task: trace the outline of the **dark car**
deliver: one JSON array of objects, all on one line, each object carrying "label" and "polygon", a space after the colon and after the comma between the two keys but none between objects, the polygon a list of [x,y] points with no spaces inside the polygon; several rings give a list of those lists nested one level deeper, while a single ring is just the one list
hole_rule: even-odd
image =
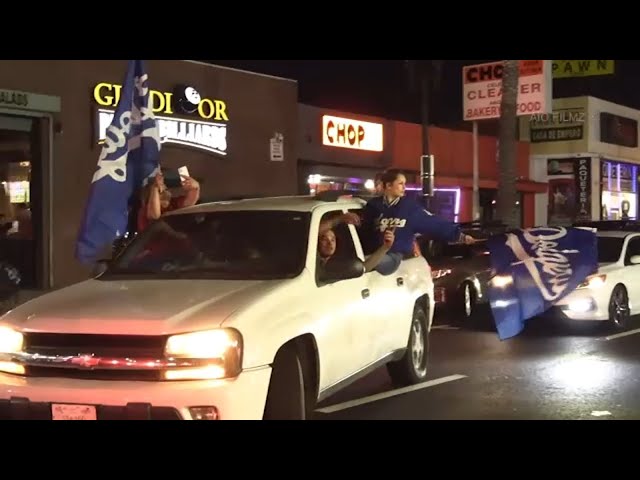
[{"label": "dark car", "polygon": [[421,249],[432,269],[432,276],[434,284],[434,299],[436,303],[436,316],[449,315],[463,322],[469,323],[476,319],[478,310],[483,304],[487,304],[486,289],[487,282],[490,277],[490,266],[489,253],[486,249],[483,242],[473,245],[451,244],[433,241],[429,242],[421,242]]}]

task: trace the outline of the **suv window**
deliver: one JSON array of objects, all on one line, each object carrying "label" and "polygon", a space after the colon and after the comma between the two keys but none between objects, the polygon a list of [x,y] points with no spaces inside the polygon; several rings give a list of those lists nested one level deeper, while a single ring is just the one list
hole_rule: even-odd
[{"label": "suv window", "polygon": [[[334,257],[342,260],[358,258],[352,235],[347,224],[341,223],[332,229],[335,236],[335,250],[333,254]],[[329,212],[322,217],[321,222],[323,222],[343,214],[342,210]],[[321,254],[321,249],[320,238],[318,238],[318,253]]]},{"label": "suv window", "polygon": [[[375,250],[375,246],[370,236],[372,232],[366,232],[369,234],[365,235],[361,227],[356,227],[356,233],[365,256],[371,255]],[[351,213],[354,213],[362,218],[363,210],[359,208],[357,209],[353,209],[347,210]]]}]

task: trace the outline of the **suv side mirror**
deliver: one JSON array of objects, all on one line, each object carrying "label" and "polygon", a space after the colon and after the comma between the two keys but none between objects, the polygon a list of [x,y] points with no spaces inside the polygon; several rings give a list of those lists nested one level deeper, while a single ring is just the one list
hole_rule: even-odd
[{"label": "suv side mirror", "polygon": [[629,260],[632,265],[636,265],[640,264],[640,255],[632,255]]},{"label": "suv side mirror", "polygon": [[326,266],[319,271],[318,280],[324,284],[360,277],[365,274],[365,267],[364,262],[357,258],[353,259],[340,260],[336,259],[328,262]]}]

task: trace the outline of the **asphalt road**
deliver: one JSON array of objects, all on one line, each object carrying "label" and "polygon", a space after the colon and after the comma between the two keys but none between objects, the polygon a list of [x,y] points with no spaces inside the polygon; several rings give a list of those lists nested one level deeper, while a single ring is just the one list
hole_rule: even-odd
[{"label": "asphalt road", "polygon": [[502,342],[490,328],[471,329],[457,328],[441,324],[435,326],[431,338],[431,369],[428,381],[423,384],[405,389],[394,389],[384,368],[378,370],[318,405],[314,419],[353,420],[500,419],[640,419],[640,322],[636,318],[629,330],[615,335],[599,326],[569,325],[534,318],[520,336]]}]

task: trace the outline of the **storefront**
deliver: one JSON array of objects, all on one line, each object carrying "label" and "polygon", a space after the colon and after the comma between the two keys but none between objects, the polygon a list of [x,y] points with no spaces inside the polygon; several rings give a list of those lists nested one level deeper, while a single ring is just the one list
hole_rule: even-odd
[{"label": "storefront", "polygon": [[[0,190],[0,213],[11,231],[3,233],[3,239],[31,241],[28,257],[20,261],[31,280],[23,287],[31,289],[57,288],[86,278],[89,272],[74,259],[75,242],[85,203],[100,151],[100,143],[118,101],[126,68],[126,61],[0,61],[0,178],[5,188]],[[191,176],[201,183],[201,200],[254,195],[284,195],[296,193],[297,87],[295,81],[189,61],[152,61],[147,62],[155,115],[158,119],[163,146],[160,160],[163,167],[173,169],[186,166]]]},{"label": "storefront", "polygon": [[383,119],[324,109],[299,103],[298,110],[299,121],[298,142],[298,193],[303,194],[314,194],[328,189],[337,190],[364,191],[373,190],[375,175],[391,165],[393,138],[393,122]]},{"label": "storefront", "polygon": [[[473,140],[471,132],[447,129],[436,127],[429,127],[429,147],[434,157],[434,177],[435,189],[431,209],[433,213],[453,221],[462,222],[470,222],[473,218]],[[478,163],[480,220],[484,222],[495,221],[498,183],[497,141],[495,137],[482,136],[478,137]],[[520,223],[524,226],[532,226],[534,222],[534,199],[536,194],[548,191],[546,181],[534,181],[529,178],[529,145],[525,142],[517,142],[516,186],[518,194],[516,205],[520,211]],[[395,121],[395,149],[393,157],[393,166],[412,172],[415,177],[420,175],[420,158],[422,151],[422,125]]]},{"label": "storefront", "polygon": [[531,163],[532,177],[549,182],[549,193],[536,198],[537,214],[536,219],[537,223],[568,225],[576,221],[631,219],[638,218],[638,167],[640,163],[640,149],[638,143],[638,123],[640,119],[640,111],[591,97],[575,97],[554,100],[554,110],[552,114],[521,121],[521,133],[531,140],[532,159]]}]

